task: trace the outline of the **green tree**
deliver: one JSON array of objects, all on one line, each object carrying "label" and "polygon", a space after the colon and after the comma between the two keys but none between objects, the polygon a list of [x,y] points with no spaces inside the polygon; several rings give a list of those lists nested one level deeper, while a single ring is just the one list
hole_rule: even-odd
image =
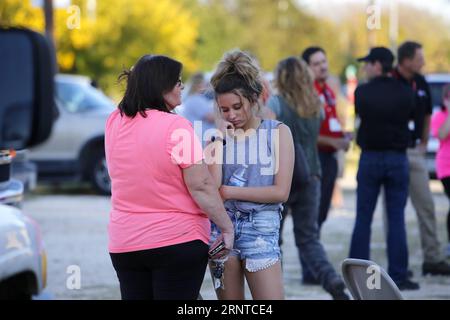
[{"label": "green tree", "polygon": [[[450,69],[450,26],[442,19],[428,12],[407,5],[401,4],[398,9],[399,15],[399,27],[398,44],[407,40],[411,40],[419,42],[423,44],[427,63],[424,70],[426,72],[448,72]],[[333,57],[340,57],[343,59],[334,59],[336,64],[337,70],[343,70],[348,63],[355,63],[355,58],[366,54],[369,48],[369,31],[366,26],[367,16],[364,5],[355,5],[348,8],[339,21],[335,23],[335,29],[338,30],[339,46],[336,51],[332,52]],[[381,10],[381,19],[380,28],[372,31],[374,46],[390,46],[389,37],[389,12],[387,6]]]},{"label": "green tree", "polygon": [[191,9],[194,15],[200,19],[198,45],[196,52],[196,58],[204,69],[209,70],[218,61],[225,51],[235,48],[246,50],[254,54],[259,60],[263,69],[271,72],[279,60],[290,55],[298,55],[308,45],[319,45],[336,46],[333,41],[331,26],[329,22],[315,17],[308,13],[293,0],[182,0],[186,7]]},{"label": "green tree", "polygon": [[333,41],[330,36],[331,28],[328,21],[322,21],[318,18],[308,13],[293,0],[234,0],[235,5],[231,8],[233,16],[239,18],[239,44],[242,49],[247,50],[255,54],[258,58],[263,69],[268,70],[273,70],[279,60],[291,55],[299,55],[306,46],[313,45],[324,45],[326,42],[329,46]]},{"label": "green tree", "polygon": [[[54,13],[55,39],[57,50],[57,59],[60,70],[65,71],[71,70],[74,67],[76,50],[87,48],[93,43],[94,39],[92,35],[92,30],[93,26],[90,20],[83,21],[83,29],[69,28],[67,22],[70,16],[66,8],[55,8]],[[42,8],[32,6],[31,0],[5,0],[0,3],[0,23],[4,25],[11,26],[26,27],[40,32],[44,32],[44,17]],[[80,4],[80,0],[74,4]]]},{"label": "green tree", "polygon": [[[130,68],[140,56],[151,53],[168,55],[183,62],[186,73],[192,72],[199,67],[194,55],[197,46],[198,30],[198,21],[178,0],[98,0],[95,16],[89,16],[87,9],[87,0],[77,0],[72,2],[80,8],[81,15],[79,28],[70,25],[69,20],[73,14],[65,8],[55,9],[55,34],[58,64],[61,72],[86,74],[99,80],[100,85],[112,92],[117,92],[116,79],[120,71],[124,68]],[[19,25],[36,29],[43,32],[44,25],[42,9],[31,6],[30,0],[5,0],[0,3],[0,20],[2,24],[13,25]]]},{"label": "green tree", "polygon": [[170,56],[182,62],[187,73],[192,72],[199,67],[194,57],[194,52],[196,48],[196,40],[198,36],[198,21],[183,7],[179,1],[165,0],[136,0],[132,1],[120,0],[98,1],[97,14],[94,33],[96,40],[90,47],[77,52],[76,61],[76,71],[83,72],[100,79],[100,84],[109,88],[114,88],[115,80],[122,69],[131,67],[139,57],[145,54],[162,54]]}]

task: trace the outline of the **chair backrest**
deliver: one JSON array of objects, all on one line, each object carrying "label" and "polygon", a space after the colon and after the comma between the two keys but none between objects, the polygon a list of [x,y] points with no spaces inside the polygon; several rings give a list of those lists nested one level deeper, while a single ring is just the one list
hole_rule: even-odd
[{"label": "chair backrest", "polygon": [[342,264],[342,274],[347,287],[355,300],[402,300],[404,299],[400,291],[394,282],[384,270],[374,262],[368,260],[354,259],[345,259]]}]

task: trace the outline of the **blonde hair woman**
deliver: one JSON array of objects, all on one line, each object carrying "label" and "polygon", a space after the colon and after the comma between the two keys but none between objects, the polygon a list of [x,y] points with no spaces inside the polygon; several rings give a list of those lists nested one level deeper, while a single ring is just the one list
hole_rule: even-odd
[{"label": "blonde hair woman", "polygon": [[[313,78],[305,62],[297,57],[290,57],[279,62],[275,71],[275,84],[279,93],[269,100],[268,105],[277,115],[277,119],[284,122],[292,131],[296,152],[296,161],[291,193],[288,201],[283,212],[283,218],[287,215],[289,208],[293,217],[295,241],[299,251],[303,274],[308,269],[312,272],[314,277],[334,299],[349,299],[344,291],[345,287],[344,282],[336,272],[327,257],[319,238],[319,231],[317,222],[320,196],[320,185],[321,169],[318,155],[317,144],[321,120],[321,103],[313,86]],[[308,280],[303,275],[303,282],[307,284]]]}]

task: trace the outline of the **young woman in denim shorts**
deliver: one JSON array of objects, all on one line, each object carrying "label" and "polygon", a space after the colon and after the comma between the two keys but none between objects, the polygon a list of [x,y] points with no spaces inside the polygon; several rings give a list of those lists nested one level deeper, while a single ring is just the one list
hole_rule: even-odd
[{"label": "young woman in denim shorts", "polygon": [[[294,162],[294,151],[292,135],[289,128],[281,122],[262,118],[257,115],[260,108],[258,101],[263,88],[260,71],[255,62],[249,55],[241,51],[233,51],[225,54],[211,79],[220,118],[218,122],[219,137],[215,137],[205,150],[205,154],[212,154],[216,160],[209,168],[222,196],[226,210],[234,225],[235,233],[234,249],[223,266],[223,270],[217,270],[218,265],[210,262],[210,267],[214,280],[221,277],[221,286],[215,289],[219,299],[245,299],[244,290],[244,276],[248,283],[253,299],[283,299],[284,295],[280,255],[280,249],[278,244],[282,203],[288,199],[291,185]],[[214,243],[220,235],[220,230],[212,223],[210,243]]]}]

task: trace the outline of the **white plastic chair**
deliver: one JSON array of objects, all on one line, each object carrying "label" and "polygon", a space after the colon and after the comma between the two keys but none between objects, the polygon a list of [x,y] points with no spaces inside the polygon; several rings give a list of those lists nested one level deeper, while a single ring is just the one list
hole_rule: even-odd
[{"label": "white plastic chair", "polygon": [[397,286],[388,274],[380,266],[373,262],[368,260],[354,259],[344,259],[342,266],[342,274],[347,287],[355,300],[405,300]]}]

